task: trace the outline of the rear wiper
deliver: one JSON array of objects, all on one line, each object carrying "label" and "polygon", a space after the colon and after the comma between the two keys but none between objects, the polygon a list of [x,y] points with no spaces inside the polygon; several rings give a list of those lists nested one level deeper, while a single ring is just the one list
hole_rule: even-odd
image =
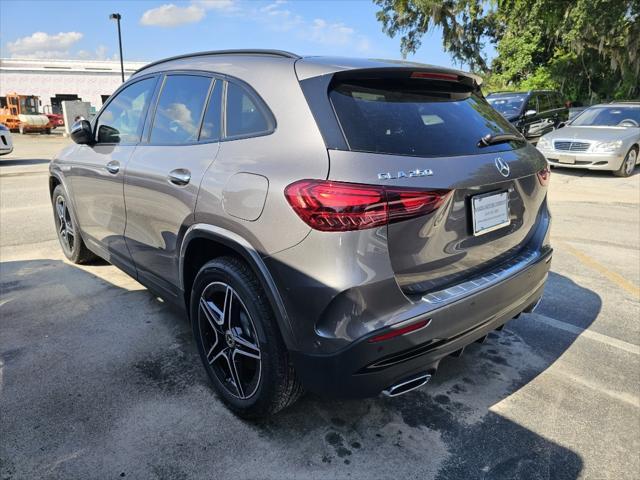
[{"label": "rear wiper", "polygon": [[480,139],[477,145],[479,147],[485,147],[491,145],[513,141],[517,141],[521,142],[525,140],[519,135],[514,134],[510,133],[503,133],[501,134],[488,134]]}]

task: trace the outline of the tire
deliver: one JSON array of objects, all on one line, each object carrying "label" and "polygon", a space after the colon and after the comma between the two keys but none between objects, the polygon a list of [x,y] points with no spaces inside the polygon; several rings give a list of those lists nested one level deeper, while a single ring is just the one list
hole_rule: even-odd
[{"label": "tire", "polygon": [[613,172],[614,175],[620,177],[629,177],[633,172],[635,168],[638,158],[638,147],[633,146],[627,153],[619,169]]},{"label": "tire", "polygon": [[201,268],[195,279],[191,294],[190,315],[194,336],[203,365],[220,399],[237,415],[246,418],[258,418],[271,415],[294,403],[302,393],[302,387],[291,364],[287,350],[280,333],[276,319],[259,282],[249,267],[240,259],[227,256],[210,261]]},{"label": "tire", "polygon": [[97,257],[87,248],[82,239],[76,219],[68,201],[68,196],[61,184],[55,187],[52,196],[52,201],[54,220],[57,236],[64,254],[68,260],[75,264],[85,264]]}]

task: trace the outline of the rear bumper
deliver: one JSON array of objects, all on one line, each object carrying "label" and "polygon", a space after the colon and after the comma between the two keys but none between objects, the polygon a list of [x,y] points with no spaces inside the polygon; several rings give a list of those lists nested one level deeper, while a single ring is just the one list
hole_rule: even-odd
[{"label": "rear bumper", "polygon": [[537,252],[527,266],[509,274],[507,278],[496,283],[489,283],[461,295],[445,299],[441,302],[424,301],[424,312],[412,319],[416,321],[424,319],[431,320],[426,327],[412,333],[379,343],[372,343],[368,341],[375,333],[363,337],[337,352],[329,354],[310,354],[292,350],[291,357],[297,372],[307,390],[324,395],[344,397],[363,397],[375,395],[392,385],[422,373],[435,371],[442,358],[485,336],[511,319],[536,304],[542,295],[553,251],[549,248],[544,251]]}]

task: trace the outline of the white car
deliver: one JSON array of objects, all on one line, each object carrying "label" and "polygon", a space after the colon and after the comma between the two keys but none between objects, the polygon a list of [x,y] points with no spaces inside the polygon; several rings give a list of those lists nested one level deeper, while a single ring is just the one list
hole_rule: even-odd
[{"label": "white car", "polygon": [[596,105],[586,109],[563,126],[541,137],[536,146],[552,166],[612,171],[614,175],[626,177],[631,175],[640,160],[640,102],[618,102],[609,104]]},{"label": "white car", "polygon": [[5,125],[0,123],[0,155],[5,155],[10,153],[13,151],[13,147],[12,136],[10,130]]}]

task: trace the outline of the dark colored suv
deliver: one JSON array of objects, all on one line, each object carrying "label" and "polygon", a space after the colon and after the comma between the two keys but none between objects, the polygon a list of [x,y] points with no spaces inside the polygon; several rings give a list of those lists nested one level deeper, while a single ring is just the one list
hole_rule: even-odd
[{"label": "dark colored suv", "polygon": [[491,106],[499,112],[508,120],[529,140],[536,139],[558,127],[559,123],[566,122],[569,118],[569,112],[560,93],[553,91],[539,90],[524,92],[498,92],[487,95],[487,100]]},{"label": "dark colored suv", "polygon": [[541,298],[552,254],[546,196],[549,174],[546,161],[480,94],[480,78],[463,72],[407,62],[302,57],[281,51],[227,51],[187,55],[153,63],[134,74],[107,102],[92,123],[83,120],[71,128],[75,144],[60,152],[50,165],[50,189],[59,240],[66,257],[79,264],[99,255],[188,312],[203,364],[217,392],[230,408],[244,416],[268,415],[290,404],[306,389],[322,394],[345,396],[398,395],[427,383],[441,359],[482,338],[525,310],[530,312]]}]

